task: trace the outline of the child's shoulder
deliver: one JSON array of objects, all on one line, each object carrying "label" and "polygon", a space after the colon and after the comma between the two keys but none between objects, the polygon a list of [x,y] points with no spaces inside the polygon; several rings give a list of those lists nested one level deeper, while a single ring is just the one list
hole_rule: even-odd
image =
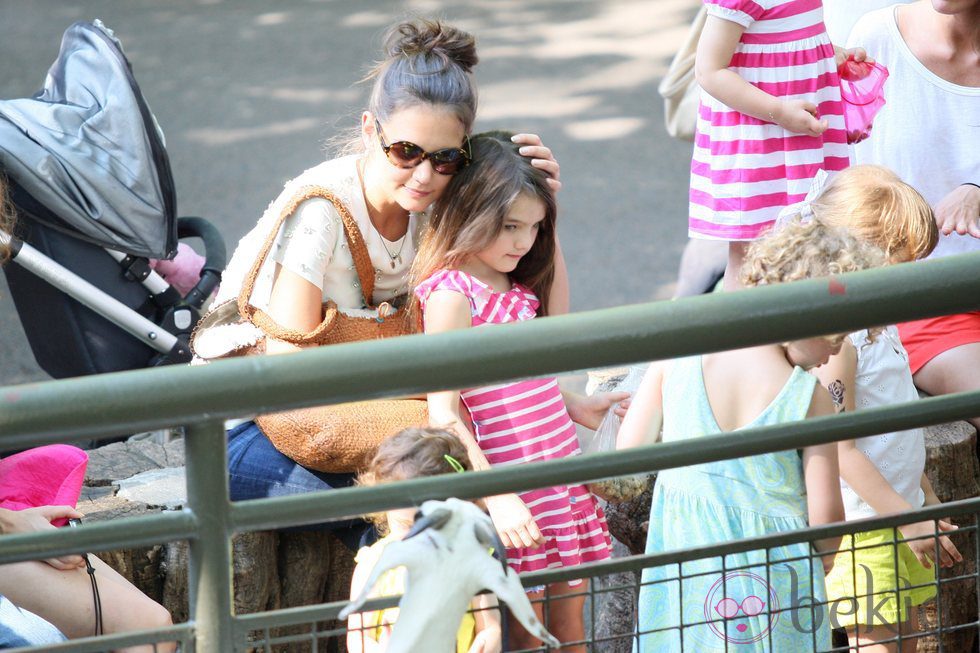
[{"label": "child's shoulder", "polygon": [[414,290],[417,296],[424,299],[433,292],[439,290],[447,290],[457,292],[469,296],[475,294],[486,286],[464,271],[453,269],[439,269],[418,284]]}]

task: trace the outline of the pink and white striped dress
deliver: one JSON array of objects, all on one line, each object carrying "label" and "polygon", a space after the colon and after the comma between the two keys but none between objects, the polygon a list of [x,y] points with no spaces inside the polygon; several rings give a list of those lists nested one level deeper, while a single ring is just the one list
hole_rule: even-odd
[{"label": "pink and white striped dress", "polygon": [[[461,397],[472,418],[476,437],[491,466],[508,465],[566,457],[580,454],[576,430],[568,414],[556,378],[550,377],[463,390]],[[518,573],[556,567],[565,567],[609,558],[611,542],[603,511],[587,487],[579,484],[534,490],[519,493],[545,537],[542,547],[507,549],[508,562]],[[539,300],[528,288],[516,283],[506,292],[498,293],[475,277],[457,270],[440,270],[419,284],[415,291],[423,308],[430,293],[436,290],[447,290],[464,295],[470,303],[472,327],[528,320],[536,316]]]},{"label": "pink and white striped dress", "polygon": [[818,169],[831,173],[846,168],[849,163],[839,81],[832,47],[824,26],[822,0],[704,0],[709,14],[746,27],[728,68],[756,87],[778,98],[807,100],[817,105],[819,118],[829,120],[829,127],[821,136],[813,137],[789,132],[776,124],[743,115],[702,91],[692,164],[690,199],[689,236],[730,241],[753,241],[773,224],[781,208],[803,200]]}]

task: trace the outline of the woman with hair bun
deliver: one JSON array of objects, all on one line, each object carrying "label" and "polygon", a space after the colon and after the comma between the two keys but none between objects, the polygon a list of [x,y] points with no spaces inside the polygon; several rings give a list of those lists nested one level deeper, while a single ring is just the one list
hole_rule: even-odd
[{"label": "woman with hair bun", "polygon": [[[408,276],[431,205],[444,193],[451,178],[470,162],[469,138],[477,108],[477,92],[471,69],[478,63],[474,37],[463,31],[436,21],[418,19],[397,24],[384,34],[384,58],[369,75],[373,85],[368,106],[363,112],[353,153],[321,163],[288,182],[253,230],[241,240],[225,272],[216,304],[237,298],[246,277],[285,206],[301,187],[313,185],[327,188],[346,205],[361,232],[375,271],[373,305],[385,302],[401,307],[409,291]],[[258,274],[250,304],[266,311],[279,325],[308,333],[321,322],[321,304],[329,298],[342,309],[360,309],[364,301],[339,212],[331,202],[317,198],[303,201],[280,228],[275,244]],[[230,428],[228,443],[231,500],[243,500],[350,486],[354,474],[327,474],[307,469],[279,452],[253,421],[247,421]],[[546,171],[553,192],[560,188],[558,163],[536,135],[524,134],[513,137],[534,166]],[[558,253],[558,275],[553,294],[552,313],[567,312],[567,276]],[[266,344],[269,355],[296,351],[296,345],[269,339]],[[356,546],[359,531],[332,524],[350,546]],[[236,348],[229,338],[228,351]]]}]

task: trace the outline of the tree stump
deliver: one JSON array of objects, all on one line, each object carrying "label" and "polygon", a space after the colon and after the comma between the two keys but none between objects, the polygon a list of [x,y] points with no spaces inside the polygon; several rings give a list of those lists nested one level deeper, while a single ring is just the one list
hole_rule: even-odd
[{"label": "tree stump", "polygon": [[[980,468],[976,453],[977,432],[968,422],[955,422],[926,428],[926,473],[939,499],[944,503],[980,496]],[[963,556],[963,561],[953,567],[939,570],[940,589],[937,599],[918,609],[920,626],[927,631],[975,622],[977,618],[976,557],[976,529],[968,532],[951,534],[950,538]],[[974,650],[977,634],[975,627],[919,639],[919,653],[931,653],[939,651],[965,652]],[[960,527],[977,527],[978,515],[966,515],[954,520]],[[953,578],[962,578],[958,580],[943,581]]]},{"label": "tree stump", "polygon": [[[241,614],[341,600],[348,597],[353,565],[353,553],[331,534],[317,531],[263,531],[236,534],[232,539],[234,598],[234,613]],[[186,486],[183,480],[183,442],[179,440],[163,445],[142,441],[115,443],[91,451],[85,486],[78,507],[86,515],[85,522],[96,522],[178,508],[185,502]],[[144,547],[96,553],[102,559],[146,594],[169,609],[176,623],[188,620],[188,571],[189,549],[186,540]],[[293,627],[275,629],[270,633],[272,637],[310,631],[310,623]],[[277,651],[311,651],[310,643],[273,647]],[[330,650],[346,651],[343,641],[330,642]],[[337,624],[321,624],[332,628]]]},{"label": "tree stump", "polygon": [[[594,649],[597,653],[629,653],[632,649],[632,637],[636,622],[637,597],[641,572],[625,572],[595,579],[594,633],[597,643]],[[637,498],[626,502],[612,503],[601,501],[610,532],[614,539],[613,557],[626,557],[644,552],[648,525],[651,496],[655,476],[651,474],[647,490]],[[590,374],[589,393],[613,391],[625,376],[627,370],[618,370],[610,374],[600,375]]]}]

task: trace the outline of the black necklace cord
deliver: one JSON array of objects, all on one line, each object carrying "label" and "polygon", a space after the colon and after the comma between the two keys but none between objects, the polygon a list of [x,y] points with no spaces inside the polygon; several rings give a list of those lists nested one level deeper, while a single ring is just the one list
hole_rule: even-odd
[{"label": "black necklace cord", "polygon": [[93,600],[95,616],[95,621],[94,634],[97,636],[104,634],[104,630],[101,599],[95,574],[96,570],[91,563],[87,553],[82,554],[91,583],[93,595]]}]

